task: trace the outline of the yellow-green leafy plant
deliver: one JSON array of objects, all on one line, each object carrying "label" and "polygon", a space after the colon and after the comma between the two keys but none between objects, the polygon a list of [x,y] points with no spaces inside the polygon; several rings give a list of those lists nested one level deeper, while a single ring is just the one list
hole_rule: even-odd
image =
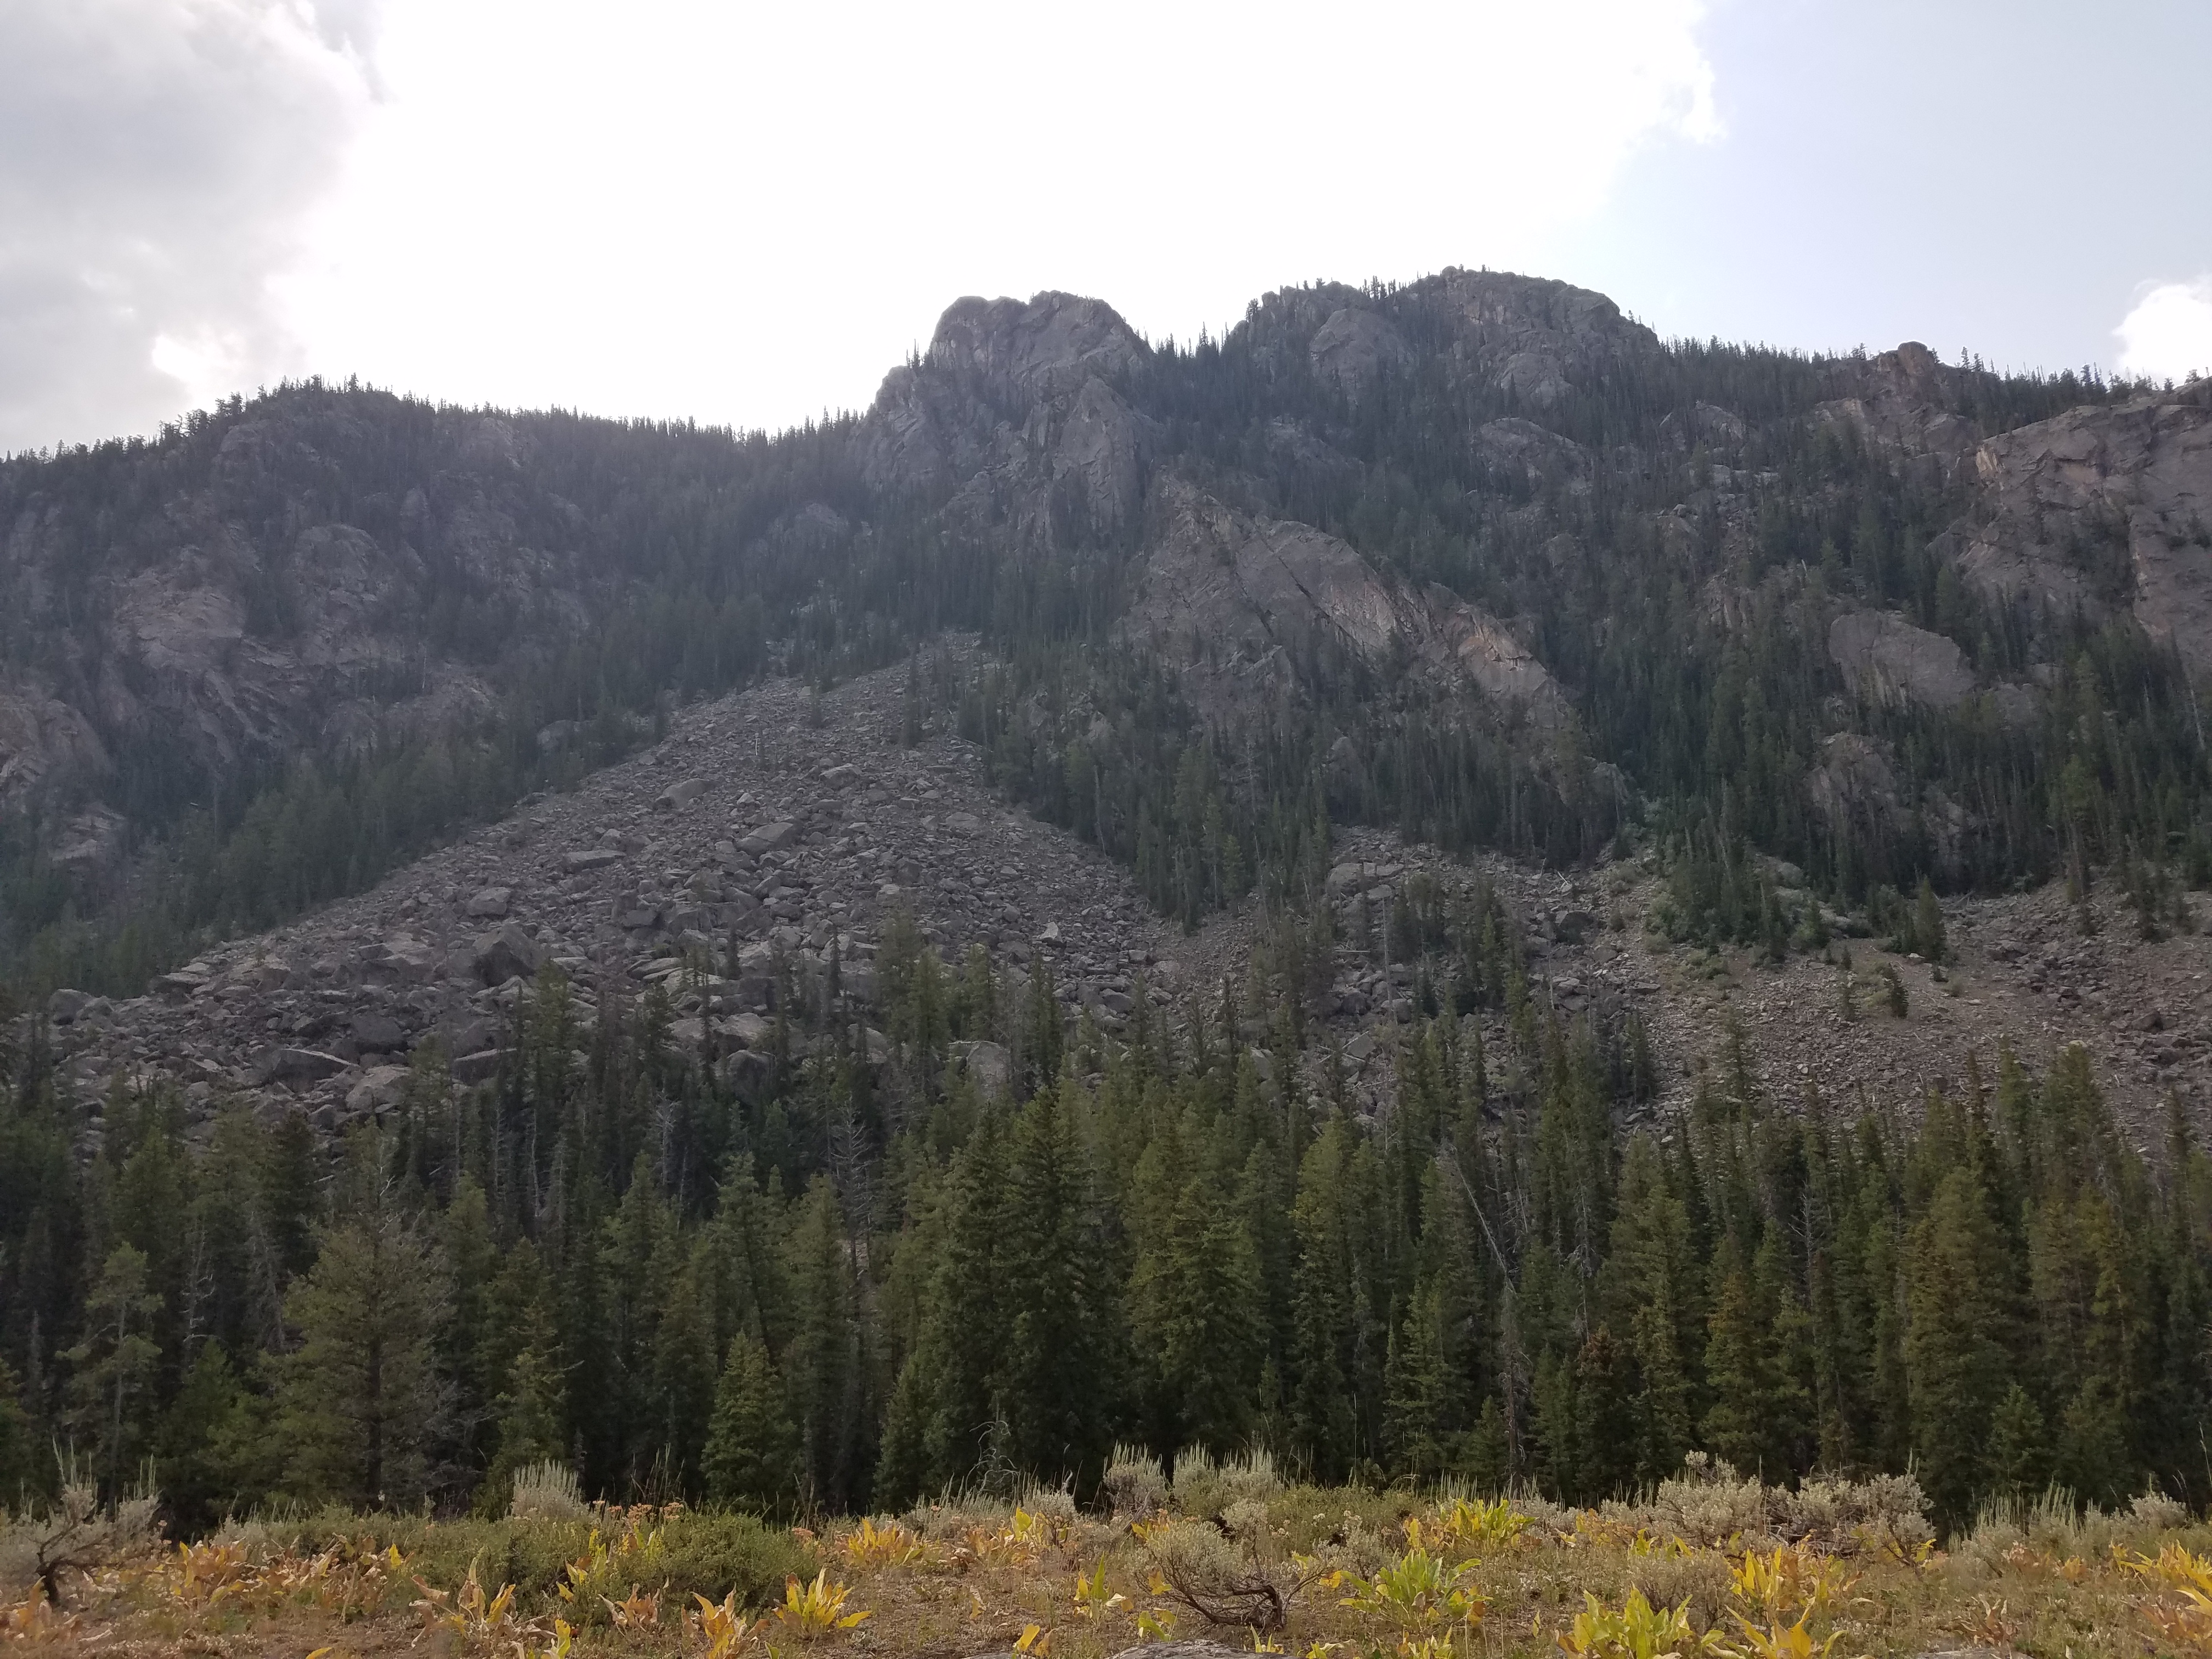
[{"label": "yellow-green leafy plant", "polygon": [[1487,1504],[1455,1498],[1441,1509],[1437,1527],[1443,1538],[1459,1548],[1493,1553],[1516,1542],[1532,1523],[1529,1516],[1515,1510],[1509,1499],[1502,1498]]},{"label": "yellow-green leafy plant", "polygon": [[1690,1619],[1686,1602],[1673,1608],[1652,1606],[1641,1589],[1632,1588],[1620,1609],[1609,1607],[1594,1595],[1585,1591],[1585,1607],[1569,1630],[1557,1637],[1559,1646],[1573,1659],[1690,1659],[1690,1656],[1722,1652],[1724,1645],[1717,1632],[1697,1632]]},{"label": "yellow-green leafy plant", "polygon": [[2167,1543],[2157,1557],[2119,1557],[2123,1567],[2164,1591],[2167,1598],[2146,1607],[2145,1614],[2164,1640],[2178,1649],[2198,1654],[2212,1654],[2212,1559],[2196,1554],[2177,1543]]},{"label": "yellow-green leafy plant", "polygon": [[698,1609],[688,1616],[692,1627],[705,1643],[704,1659],[732,1659],[752,1627],[738,1608],[737,1590],[732,1589],[720,1603],[709,1601],[703,1594],[693,1593]]},{"label": "yellow-green leafy plant", "polygon": [[1799,1608],[1809,1613],[1827,1611],[1839,1603],[1858,1581],[1846,1576],[1840,1564],[1801,1548],[1777,1547],[1768,1554],[1749,1552],[1731,1565],[1731,1593],[1746,1605],[1760,1610],[1770,1623],[1778,1623]]},{"label": "yellow-green leafy plant", "polygon": [[1347,1577],[1342,1583],[1351,1592],[1341,1598],[1340,1606],[1386,1618],[1403,1630],[1425,1629],[1444,1625],[1479,1622],[1487,1607],[1484,1597],[1463,1582],[1474,1564],[1453,1564],[1417,1546],[1378,1570],[1372,1577]]},{"label": "yellow-green leafy plant", "polygon": [[1108,1589],[1105,1577],[1106,1564],[1103,1556],[1087,1574],[1080,1571],[1076,1574],[1073,1591],[1073,1603],[1079,1615],[1085,1620],[1093,1621],[1126,1602],[1126,1597]]},{"label": "yellow-green leafy plant", "polygon": [[495,1640],[521,1635],[523,1627],[514,1613],[515,1586],[504,1583],[496,1593],[488,1595],[478,1574],[478,1560],[472,1558],[463,1583],[457,1592],[436,1589],[418,1577],[415,1581],[422,1597],[413,1604],[428,1629],[447,1631],[466,1640]]},{"label": "yellow-green leafy plant", "polygon": [[1840,1635],[1832,1632],[1824,1639],[1816,1641],[1810,1630],[1813,1610],[1808,1607],[1794,1623],[1784,1625],[1778,1620],[1769,1620],[1763,1629],[1738,1613],[1732,1613],[1741,1631],[1741,1640],[1729,1644],[1727,1650],[1742,1659],[1826,1659]]},{"label": "yellow-green leafy plant", "polygon": [[810,1583],[803,1585],[796,1577],[787,1579],[784,1601],[775,1609],[775,1617],[784,1626],[802,1638],[809,1639],[856,1627],[872,1615],[868,1610],[847,1613],[844,1607],[851,1591],[848,1586],[831,1582],[824,1567]]},{"label": "yellow-green leafy plant", "polygon": [[850,1564],[864,1570],[923,1564],[927,1553],[919,1535],[898,1522],[888,1521],[879,1527],[872,1519],[864,1517],[857,1528],[839,1539],[837,1547]]}]

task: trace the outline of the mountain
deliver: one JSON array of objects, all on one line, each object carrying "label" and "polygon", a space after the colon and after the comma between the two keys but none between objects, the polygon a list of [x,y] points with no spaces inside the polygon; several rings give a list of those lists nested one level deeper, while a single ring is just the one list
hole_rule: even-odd
[{"label": "mountain", "polygon": [[[311,382],[198,415],[158,438],[0,463],[6,613],[0,727],[9,953],[21,967],[124,990],[205,938],[337,896],[541,784],[568,781],[637,741],[655,709],[775,667],[823,680],[894,659],[946,626],[974,629],[1020,670],[1022,755],[1002,757],[1002,781],[1069,823],[1057,775],[1139,665],[1161,678],[1180,729],[1270,746],[1270,798],[1323,793],[1333,816],[1557,861],[1594,858],[1627,825],[1762,848],[1853,904],[1919,881],[1970,890],[2046,878],[2069,858],[2202,859],[2193,673],[2212,650],[2205,601],[2212,394],[1949,367],[1920,347],[1837,359],[1658,339],[1599,295],[1518,276],[1455,270],[1398,288],[1319,286],[1267,295],[1219,342],[1152,345],[1097,300],[961,301],[862,416],[775,437],[451,408]],[[1169,840],[1155,762],[1115,737],[1086,763],[1128,786],[1087,836],[1133,862],[1147,830]],[[1256,796],[1231,805],[1255,872],[1271,860]],[[1154,901],[1188,910],[1218,902],[1151,876]],[[2077,739],[2090,704],[2112,718],[2095,744]],[[1040,673],[1086,686],[1038,700]],[[2091,790],[2058,788],[2078,758]]]},{"label": "mountain", "polygon": [[2148,1487],[2203,1505],[2212,1248],[2203,890],[2212,880],[2203,714],[2212,390],[1996,374],[1919,348],[1829,358],[1657,337],[1597,294],[1500,273],[1449,271],[1414,283],[1270,294],[1221,339],[1150,343],[1096,299],[963,300],[865,412],[775,436],[449,407],[311,382],[200,415],[154,440],[0,462],[0,916],[14,1017],[0,1020],[0,1480],[35,1492],[48,1445],[76,1440],[111,1493],[151,1459],[180,1535],[266,1504],[499,1512],[532,1468],[603,1498],[834,1514],[1032,1479],[1090,1495],[1119,1443],[1189,1468],[1256,1446],[1319,1482],[1462,1481],[1595,1502],[1710,1455],[1775,1478],[1917,1473],[1947,1528],[2057,1483],[2113,1511]]}]

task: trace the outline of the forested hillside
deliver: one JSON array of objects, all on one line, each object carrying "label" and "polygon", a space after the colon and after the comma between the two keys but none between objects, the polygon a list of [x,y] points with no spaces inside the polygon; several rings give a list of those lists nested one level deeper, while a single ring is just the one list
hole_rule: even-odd
[{"label": "forested hillside", "polygon": [[[1393,1098],[1365,1116],[1325,1050],[1316,1097],[1281,1087],[1307,1038],[1291,934],[1215,994],[1168,1010],[1139,994],[1119,1036],[1064,1018],[1045,963],[1012,994],[980,948],[955,967],[895,915],[875,957],[890,1069],[872,1064],[857,1010],[836,980],[786,983],[768,1038],[769,1086],[742,1091],[672,1039],[669,993],[600,999],[586,1037],[564,976],[549,966],[514,1006],[514,1045],[491,1085],[454,1091],[433,1045],[394,1109],[358,1123],[331,1169],[304,1115],[224,1111],[194,1134],[173,1092],[115,1096],[98,1158],[73,1158],[68,1109],[26,1054],[0,1121],[0,1211],[9,1224],[0,1456],[11,1492],[52,1479],[51,1442],[66,1438],[112,1488],[151,1459],[180,1528],[273,1502],[505,1506],[518,1465],[568,1460],[590,1491],[792,1513],[854,1513],[1018,1473],[1092,1491],[1115,1443],[1224,1454],[1258,1443],[1316,1480],[1527,1482],[1575,1503],[1648,1486],[1700,1448],[1777,1482],[1824,1471],[1916,1470],[1943,1522],[2052,1482],[2106,1504],[2147,1487],[2204,1502],[2212,1170],[2178,1108],[2154,1164],[2128,1149],[2077,1048],[2036,1078],[2006,1054],[1910,1117],[1769,1089],[1729,1035],[1686,1116],[1629,1128],[1651,1073],[1634,1024],[1562,1017],[1533,996],[1512,920],[1480,891],[1435,921],[1438,979],[1404,1037]],[[939,1059],[978,1041],[1012,1056],[1003,1088]]]}]

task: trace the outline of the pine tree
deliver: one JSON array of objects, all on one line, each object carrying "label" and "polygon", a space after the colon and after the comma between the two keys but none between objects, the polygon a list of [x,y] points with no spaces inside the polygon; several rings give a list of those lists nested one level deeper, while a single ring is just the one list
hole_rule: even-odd
[{"label": "pine tree", "polygon": [[1428,1482],[1440,1479],[1453,1459],[1453,1427],[1460,1414],[1454,1377],[1447,1358],[1441,1284],[1431,1277],[1416,1291],[1394,1337],[1385,1371],[1384,1446],[1392,1472]]},{"label": "pine tree", "polygon": [[1769,1370],[1766,1340],[1749,1275],[1740,1261],[1723,1258],[1704,1361],[1705,1374],[1711,1401],[1700,1425],[1704,1443],[1718,1456],[1745,1473],[1761,1472],[1768,1445]]},{"label": "pine tree", "polygon": [[1298,1253],[1292,1293],[1296,1375],[1291,1401],[1291,1429],[1298,1449],[1309,1461],[1317,1481],[1340,1480],[1358,1454],[1359,1419],[1355,1393],[1364,1313],[1345,1199],[1355,1134],[1346,1119],[1334,1117],[1310,1148],[1302,1164],[1293,1218]]},{"label": "pine tree", "polygon": [[1072,1477],[1085,1490],[1103,1471],[1108,1438],[1104,1327],[1110,1306],[1097,1278],[1100,1239],[1091,1181],[1077,1123],[1081,1092],[1069,1074],[1059,1088],[1041,1090],[1017,1118],[1012,1138],[1005,1282],[1007,1341],[1002,1391],[1012,1456],[1019,1466],[1051,1478]]},{"label": "pine tree", "polygon": [[1910,1385],[1913,1443],[1922,1480],[1940,1515],[1952,1522],[1966,1519],[1986,1477],[1986,1449],[1993,1414],[2011,1383],[2004,1249],[1980,1176],[1972,1169],[1958,1169],[1944,1178],[1925,1217],[1913,1228],[1907,1266],[1908,1328],[1904,1346]]},{"label": "pine tree", "polygon": [[750,1334],[741,1332],[733,1338],[715,1392],[704,1455],[705,1486],[710,1501],[771,1516],[787,1512],[798,1496],[801,1460],[799,1438],[787,1407],[787,1392],[763,1343]]},{"label": "pine tree", "polygon": [[148,1331],[162,1299],[148,1290],[148,1258],[130,1244],[118,1244],[109,1255],[85,1303],[86,1328],[82,1340],[60,1356],[71,1364],[71,1419],[96,1449],[103,1490],[111,1495],[120,1492],[143,1438],[145,1411],[161,1351]]},{"label": "pine tree", "polygon": [[568,1443],[564,1428],[567,1394],[556,1340],[539,1311],[534,1310],[527,1340],[506,1369],[502,1390],[494,1401],[495,1438],[492,1455],[479,1489],[478,1510],[494,1519],[507,1512],[515,1471],[535,1462],[567,1461]]},{"label": "pine tree", "polygon": [[2043,1414],[2030,1395],[2017,1381],[2010,1384],[1992,1416],[1986,1458],[1989,1484],[1992,1491],[2016,1500],[2033,1498],[2044,1490],[2051,1477],[2051,1463]]},{"label": "pine tree", "polygon": [[828,1177],[817,1176],[800,1209],[790,1248],[795,1319],[793,1333],[780,1359],[800,1449],[799,1468],[806,1495],[812,1502],[837,1510],[856,1499],[862,1470],[857,1342],[851,1269],[842,1215]]},{"label": "pine tree", "polygon": [[1701,1353],[1687,1208],[1669,1188],[1660,1152],[1648,1134],[1639,1134],[1631,1142],[1624,1162],[1602,1294],[1613,1318],[1626,1328],[1638,1374],[1636,1479],[1649,1484],[1674,1474],[1692,1446],[1692,1356]]},{"label": "pine tree", "polygon": [[397,1213],[368,1215],[321,1232],[314,1264],[286,1299],[285,1313],[298,1343],[279,1364],[278,1431],[289,1450],[287,1487],[304,1499],[333,1498],[357,1508],[410,1507],[428,1490],[430,1454],[445,1415],[447,1394],[435,1369],[434,1346],[445,1315],[443,1274],[422,1237]]}]

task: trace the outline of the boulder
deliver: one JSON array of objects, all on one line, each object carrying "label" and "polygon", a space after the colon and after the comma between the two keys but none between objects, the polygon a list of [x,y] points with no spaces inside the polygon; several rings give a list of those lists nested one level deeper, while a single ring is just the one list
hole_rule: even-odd
[{"label": "boulder", "polygon": [[796,825],[784,820],[765,824],[750,832],[738,843],[738,850],[757,856],[767,852],[780,850],[789,845],[796,837]]},{"label": "boulder", "polygon": [[757,1013],[746,1012],[714,1020],[714,1028],[717,1034],[744,1048],[761,1048],[767,1045],[773,1030],[772,1024]]},{"label": "boulder", "polygon": [[1915,703],[1938,709],[1952,709],[1975,692],[1974,677],[1957,644],[1948,638],[1918,628],[1895,613],[1855,611],[1838,616],[1830,627],[1829,655],[1863,696],[1884,704]]},{"label": "boulder", "polygon": [[486,887],[477,891],[466,902],[465,911],[470,916],[490,919],[504,919],[508,914],[513,895],[510,887]]},{"label": "boulder", "polygon": [[50,1020],[56,1024],[68,1024],[73,1023],[86,1006],[94,1000],[91,994],[74,988],[59,988],[52,993],[47,1000],[46,1010]]},{"label": "boulder", "polygon": [[954,1057],[964,1074],[975,1081],[979,1091],[987,1096],[1005,1095],[1012,1084],[1012,1057],[1008,1048],[989,1041],[976,1041],[964,1045],[954,1044]]},{"label": "boulder", "polygon": [[309,1085],[332,1077],[348,1069],[348,1062],[337,1055],[319,1050],[279,1046],[264,1049],[255,1060],[256,1076],[262,1084]]},{"label": "boulder", "polygon": [[514,977],[530,979],[537,974],[547,957],[544,948],[518,923],[511,921],[501,927],[479,935],[472,961],[477,976],[485,986],[498,986]]},{"label": "boulder", "polygon": [[568,873],[576,873],[599,870],[620,862],[624,854],[618,848],[603,847],[568,852],[563,857],[563,867]]},{"label": "boulder", "polygon": [[173,999],[187,998],[204,989],[214,975],[204,963],[195,961],[181,968],[159,976],[154,981],[152,988],[155,994]]},{"label": "boulder", "polygon": [[411,1069],[404,1066],[387,1065],[370,1067],[348,1093],[346,1102],[348,1111],[356,1114],[377,1111],[397,1105],[403,1097]]},{"label": "boulder", "polygon": [[396,1019],[380,1013],[365,1012],[354,1017],[351,1030],[356,1048],[365,1054],[403,1052],[409,1047],[407,1034]]},{"label": "boulder", "polygon": [[729,1082],[739,1099],[748,1104],[757,1103],[764,1097],[773,1079],[774,1064],[768,1055],[753,1049],[742,1049],[728,1057],[726,1065]]},{"label": "boulder", "polygon": [[705,779],[695,777],[683,780],[669,787],[658,796],[653,804],[657,810],[667,811],[687,805],[704,793],[708,786]]}]

